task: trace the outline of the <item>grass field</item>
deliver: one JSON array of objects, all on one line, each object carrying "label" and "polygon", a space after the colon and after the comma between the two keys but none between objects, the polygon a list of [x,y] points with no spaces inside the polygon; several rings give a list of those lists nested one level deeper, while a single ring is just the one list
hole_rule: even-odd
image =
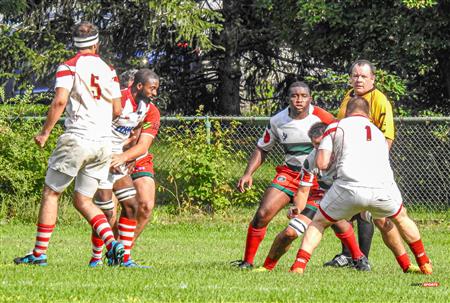
[{"label": "grass field", "polygon": [[[370,259],[374,270],[369,273],[356,272],[350,269],[328,269],[321,266],[323,262],[334,256],[340,246],[335,237],[328,231],[303,276],[294,275],[287,272],[300,242],[283,258],[275,271],[268,273],[258,273],[247,271],[239,271],[229,266],[230,261],[241,258],[244,244],[247,225],[253,211],[249,209],[231,211],[225,214],[212,217],[199,215],[182,215],[173,218],[157,208],[154,222],[139,240],[134,251],[134,259],[143,264],[152,265],[153,269],[99,268],[91,269],[87,267],[90,251],[88,224],[81,220],[70,225],[58,224],[51,241],[49,252],[49,267],[15,266],[11,259],[26,252],[32,247],[35,228],[31,224],[5,223],[0,225],[1,242],[0,287],[0,302],[126,302],[169,301],[282,302],[306,301],[311,302],[449,302],[450,259],[449,255],[450,243],[448,222],[422,222],[420,226],[426,247],[434,263],[434,274],[430,276],[403,274],[390,253],[382,244],[380,234],[376,232]],[[280,215],[271,225],[257,256],[256,263],[261,264],[277,231],[284,227],[286,220]],[[424,287],[416,285],[423,282],[440,282],[440,287]]]}]

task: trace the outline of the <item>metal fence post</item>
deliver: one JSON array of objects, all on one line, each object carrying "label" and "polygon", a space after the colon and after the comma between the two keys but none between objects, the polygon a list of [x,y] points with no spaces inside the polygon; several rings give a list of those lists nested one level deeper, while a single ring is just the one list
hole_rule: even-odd
[{"label": "metal fence post", "polygon": [[206,140],[208,145],[211,144],[211,137],[210,139],[211,133],[211,123],[209,119],[209,116],[206,116],[205,120],[206,134]]}]

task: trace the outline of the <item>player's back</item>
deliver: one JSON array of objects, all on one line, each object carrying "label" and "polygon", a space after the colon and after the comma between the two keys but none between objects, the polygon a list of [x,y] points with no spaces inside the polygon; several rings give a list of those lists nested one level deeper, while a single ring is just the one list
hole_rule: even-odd
[{"label": "player's back", "polygon": [[387,143],[383,134],[377,127],[366,118],[362,116],[351,116],[338,122],[334,140],[334,150],[338,172],[337,179],[346,183],[350,183],[356,186],[360,186],[380,188],[393,182],[393,175],[389,160],[389,152]]},{"label": "player's back", "polygon": [[99,56],[91,54],[78,54],[58,67],[56,87],[64,87],[70,91],[70,98],[69,103],[66,109],[67,117],[65,125],[67,133],[74,133],[89,139],[104,139],[109,137],[112,117],[112,100],[116,98],[120,98],[120,90],[117,77],[114,70],[109,67]]}]

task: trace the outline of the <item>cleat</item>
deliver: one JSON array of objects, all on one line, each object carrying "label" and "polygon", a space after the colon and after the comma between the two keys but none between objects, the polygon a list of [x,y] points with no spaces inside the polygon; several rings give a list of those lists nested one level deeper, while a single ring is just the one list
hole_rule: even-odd
[{"label": "cleat", "polygon": [[428,275],[432,274],[432,267],[431,263],[426,263],[424,264],[419,266],[420,269],[423,274]]},{"label": "cleat", "polygon": [[88,265],[88,266],[92,268],[97,267],[101,267],[103,264],[102,260],[100,259],[91,259]]},{"label": "cleat", "polygon": [[237,261],[233,261],[230,263],[232,267],[233,266],[243,270],[249,270],[253,269],[253,264],[246,262],[248,261],[240,260],[235,260]]},{"label": "cleat", "polygon": [[348,267],[353,265],[353,261],[352,258],[342,254],[338,254],[331,260],[323,264],[325,265],[322,266],[327,267],[327,266],[334,267]]},{"label": "cleat", "polygon": [[421,274],[422,272],[419,267],[412,264],[410,264],[408,268],[404,271],[404,273]]},{"label": "cleat", "polygon": [[47,261],[47,257],[46,254],[42,254],[38,257],[35,257],[32,252],[22,257],[18,257],[14,259],[14,262],[16,265],[23,264],[33,265],[46,266],[48,265]]},{"label": "cleat", "polygon": [[371,269],[369,261],[367,257],[365,256],[363,256],[358,259],[353,261],[354,263],[353,268],[359,271],[371,271]]},{"label": "cleat", "polygon": [[116,266],[121,264],[123,260],[123,257],[125,252],[124,247],[121,243],[117,241],[113,241],[112,244],[111,249],[106,253],[107,263],[108,266]]},{"label": "cleat", "polygon": [[288,271],[291,273],[298,274],[304,274],[304,269],[299,267],[294,268],[290,267],[292,268]]},{"label": "cleat", "polygon": [[153,267],[151,266],[149,266],[139,265],[132,260],[130,258],[130,260],[126,262],[123,262],[119,265],[122,267],[131,268],[135,268],[148,269]]},{"label": "cleat", "polygon": [[273,270],[268,269],[263,266],[256,268],[251,271],[253,272],[270,272]]}]

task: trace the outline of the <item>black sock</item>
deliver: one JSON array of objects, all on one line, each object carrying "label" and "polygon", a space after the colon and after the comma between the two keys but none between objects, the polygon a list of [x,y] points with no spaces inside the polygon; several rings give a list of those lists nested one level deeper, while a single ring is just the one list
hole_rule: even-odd
[{"label": "black sock", "polygon": [[374,232],[374,227],[373,223],[364,221],[360,216],[359,214],[356,219],[357,219],[358,231],[358,242],[361,250],[367,258],[369,256],[370,248],[371,248],[371,244]]}]

